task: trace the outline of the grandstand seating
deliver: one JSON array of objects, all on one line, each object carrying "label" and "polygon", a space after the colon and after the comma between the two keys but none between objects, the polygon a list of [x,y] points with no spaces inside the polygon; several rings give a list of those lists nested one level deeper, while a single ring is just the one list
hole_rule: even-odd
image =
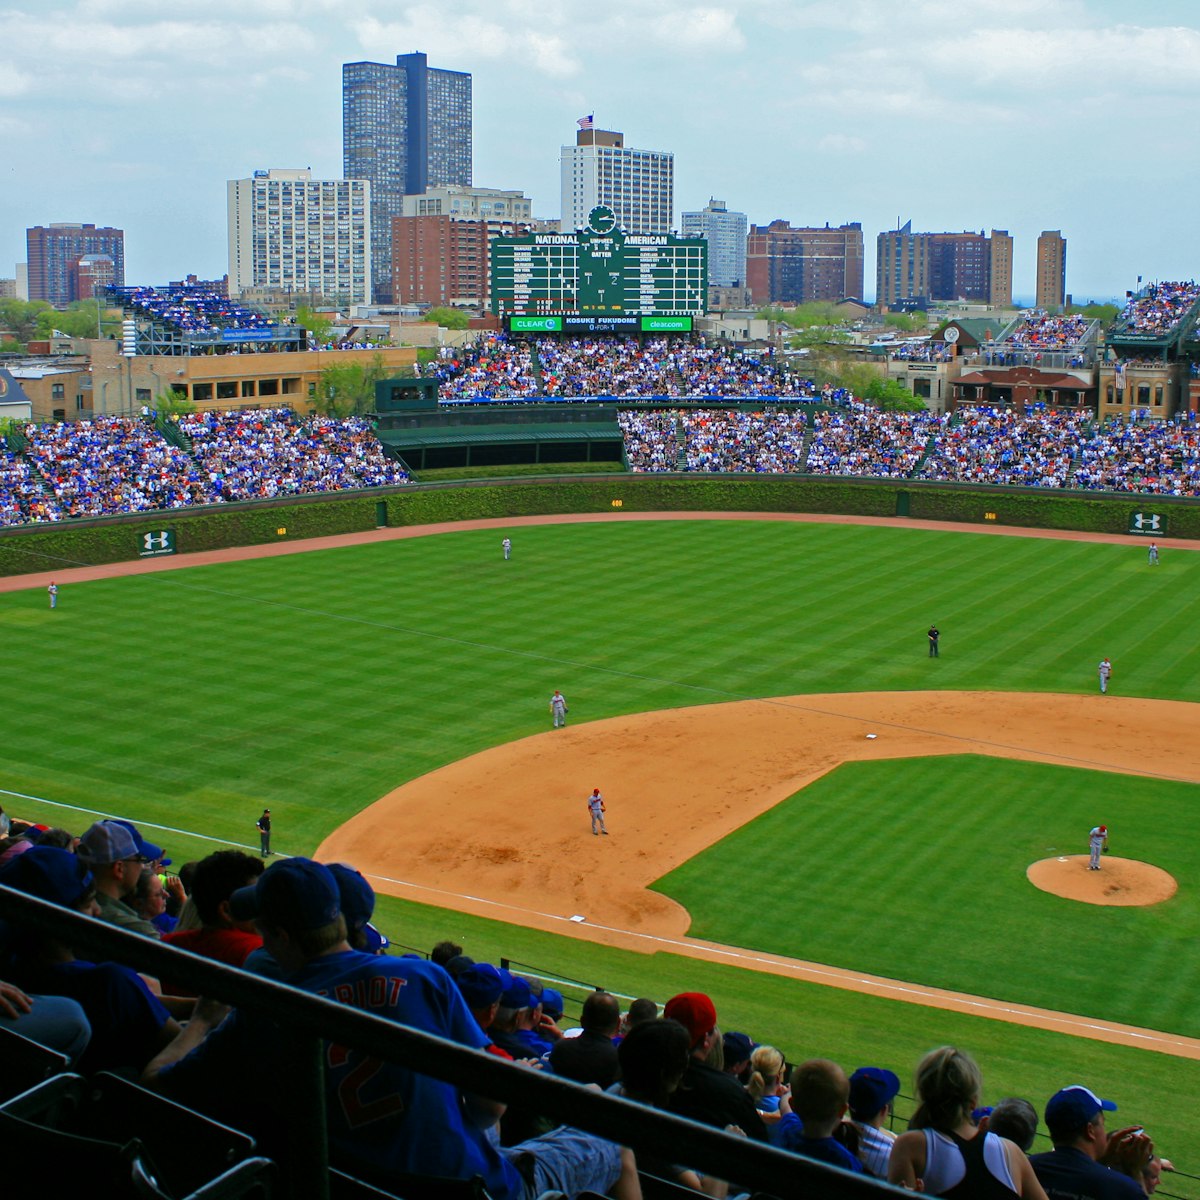
[{"label": "grandstand seating", "polygon": [[1111,341],[1130,336],[1149,338],[1166,338],[1172,335],[1200,298],[1200,287],[1194,281],[1151,283],[1128,302],[1118,317],[1109,337]]},{"label": "grandstand seating", "polygon": [[183,332],[203,332],[221,329],[242,330],[270,329],[279,324],[263,313],[240,304],[221,293],[198,286],[185,286],[175,288],[133,287],[109,289],[113,298],[134,311]]}]

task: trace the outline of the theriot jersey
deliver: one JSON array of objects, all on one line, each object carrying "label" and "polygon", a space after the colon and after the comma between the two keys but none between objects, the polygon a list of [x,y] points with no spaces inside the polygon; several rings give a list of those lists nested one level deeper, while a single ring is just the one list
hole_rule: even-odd
[{"label": "theriot jersey", "polygon": [[[328,1129],[333,1160],[382,1184],[392,1172],[464,1179],[478,1174],[496,1200],[508,1200],[523,1193],[522,1177],[464,1115],[458,1091],[453,1086],[336,1043],[325,1044]],[[489,1042],[444,969],[429,962],[344,951],[316,959],[286,981],[296,987],[476,1049],[483,1049]],[[249,1063],[264,1063],[264,1051],[279,1041],[270,1024],[245,1011],[236,1011],[192,1053],[161,1076],[167,1093],[190,1093],[189,1083],[199,1074],[208,1080],[237,1078]]]}]

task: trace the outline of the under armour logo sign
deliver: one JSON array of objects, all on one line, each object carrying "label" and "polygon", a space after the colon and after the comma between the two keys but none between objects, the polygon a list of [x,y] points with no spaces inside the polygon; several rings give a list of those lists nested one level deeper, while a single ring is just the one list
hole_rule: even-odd
[{"label": "under armour logo sign", "polygon": [[168,548],[170,544],[170,535],[168,531],[164,531],[156,533],[145,533],[143,536],[143,547],[145,550],[162,549]]},{"label": "under armour logo sign", "polygon": [[1134,527],[1137,529],[1145,529],[1153,531],[1158,531],[1160,527],[1160,516],[1157,514],[1147,514],[1137,513],[1134,517]]}]

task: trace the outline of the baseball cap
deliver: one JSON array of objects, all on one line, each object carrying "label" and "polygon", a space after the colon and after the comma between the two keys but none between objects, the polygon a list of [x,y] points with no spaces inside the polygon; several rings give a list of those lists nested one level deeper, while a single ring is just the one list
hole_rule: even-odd
[{"label": "baseball cap", "polygon": [[1056,1092],[1047,1103],[1045,1111],[1045,1120],[1048,1127],[1064,1129],[1080,1128],[1091,1122],[1100,1111],[1117,1111],[1116,1102],[1100,1098],[1084,1085],[1071,1085]]},{"label": "baseball cap", "polygon": [[[161,866],[169,866],[173,860],[169,858],[162,858],[164,851],[154,845],[147,843],[135,826],[129,821],[113,818],[112,823],[123,826],[131,832],[138,844],[142,849],[141,854],[149,861],[159,861]],[[158,853],[150,853],[155,850]]]},{"label": "baseball cap", "polygon": [[8,862],[0,870],[0,884],[32,896],[69,908],[74,908],[93,886],[93,875],[84,862],[76,855],[60,848],[31,845],[27,851]]},{"label": "baseball cap", "polygon": [[376,897],[373,889],[361,872],[345,863],[331,863],[325,865],[335,879],[340,899],[340,908],[349,929],[357,929],[366,925],[373,914]]},{"label": "baseball cap", "polygon": [[684,993],[676,996],[667,1002],[663,1014],[664,1018],[677,1021],[687,1029],[693,1046],[700,1042],[716,1026],[717,1018],[715,1006],[707,995],[700,993]]},{"label": "baseball cap", "polygon": [[900,1080],[896,1074],[884,1068],[874,1067],[863,1067],[854,1071],[850,1078],[849,1105],[852,1115],[872,1118],[896,1097],[900,1089]]},{"label": "baseball cap", "polygon": [[729,1031],[723,1034],[723,1048],[726,1065],[748,1060],[755,1049],[755,1045],[749,1036],[740,1032]]},{"label": "baseball cap", "polygon": [[261,919],[272,925],[296,932],[316,929],[336,921],[341,911],[341,902],[337,881],[327,866],[306,858],[293,857],[278,861],[267,868],[255,883],[236,890],[230,897],[230,914],[234,920]]},{"label": "baseball cap", "polygon": [[555,989],[544,987],[541,996],[541,1001],[543,1012],[555,1019],[562,1016],[565,1004],[562,994]]},{"label": "baseball cap", "polygon": [[519,1009],[534,1007],[537,1002],[534,997],[528,981],[517,975],[510,975],[506,982],[500,1000],[502,1006],[506,1008]]},{"label": "baseball cap", "polygon": [[468,967],[456,977],[457,984],[468,1006],[473,1009],[479,1009],[487,1007],[501,999],[504,989],[504,982],[500,970],[492,964],[484,963],[477,963]]},{"label": "baseball cap", "polygon": [[161,848],[145,841],[127,823],[114,820],[101,820],[92,824],[82,836],[76,853],[87,863],[93,865],[110,864],[127,860],[155,861],[163,856]]}]

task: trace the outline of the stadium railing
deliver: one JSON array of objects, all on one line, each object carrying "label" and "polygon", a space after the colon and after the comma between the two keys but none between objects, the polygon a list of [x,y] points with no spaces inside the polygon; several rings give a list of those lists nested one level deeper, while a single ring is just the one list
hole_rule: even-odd
[{"label": "stadium railing", "polygon": [[621,1144],[682,1161],[702,1171],[785,1200],[810,1200],[814,1195],[839,1200],[869,1200],[900,1191],[883,1182],[847,1172],[557,1078],[530,1071],[459,1044],[375,1017],[369,1013],[194,955],[0,886],[0,920],[64,941],[97,961],[116,960],[152,976],[171,978],[182,989],[266,1014],[292,1034],[288,1079],[277,1079],[270,1097],[286,1110],[288,1173],[295,1181],[296,1200],[329,1200],[330,1169],[324,1109],[323,1044],[327,1039],[361,1049],[468,1091],[554,1113],[559,1120]]}]

